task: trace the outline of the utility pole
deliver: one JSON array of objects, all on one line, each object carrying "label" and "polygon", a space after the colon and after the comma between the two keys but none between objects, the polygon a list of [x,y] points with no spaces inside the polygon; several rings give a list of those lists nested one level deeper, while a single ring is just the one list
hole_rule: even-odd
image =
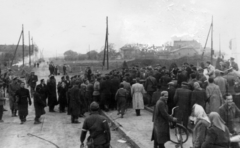
[{"label": "utility pole", "polygon": [[106,40],[107,38],[106,42],[107,56],[107,71],[109,68],[109,56],[108,43],[108,16],[106,19],[107,32],[106,30]]},{"label": "utility pole", "polygon": [[23,48],[22,46],[23,54],[23,67],[24,65],[24,26],[22,24],[22,42]]},{"label": "utility pole", "polygon": [[213,46],[213,16],[212,19],[212,24],[211,37],[211,64],[214,64],[212,63],[213,61],[213,53],[214,55]]},{"label": "utility pole", "polygon": [[31,68],[31,47],[30,34],[30,30],[29,32],[29,65]]},{"label": "utility pole", "polygon": [[32,53],[33,57],[35,52],[34,51],[34,50],[33,37],[32,38]]}]

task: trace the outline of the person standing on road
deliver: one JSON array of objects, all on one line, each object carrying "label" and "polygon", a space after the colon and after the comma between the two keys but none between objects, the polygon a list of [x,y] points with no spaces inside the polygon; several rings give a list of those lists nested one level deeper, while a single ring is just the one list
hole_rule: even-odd
[{"label": "person standing on road", "polygon": [[[81,144],[81,148],[85,147],[84,146],[84,143],[86,136],[88,130],[90,133],[90,135],[87,140],[89,144],[90,142],[91,140],[92,142],[91,146],[95,148],[110,148],[111,135],[109,126],[107,121],[105,117],[101,115],[99,115],[99,107],[98,103],[94,101],[94,102],[91,103],[90,108],[91,112],[90,116],[86,118],[83,124],[82,131],[80,139]],[[90,147],[89,145],[87,146]]]},{"label": "person standing on road", "polygon": [[164,144],[168,141],[170,140],[169,123],[170,122],[176,122],[177,120],[177,118],[173,117],[168,114],[168,108],[167,103],[168,97],[168,93],[167,91],[163,91],[162,90],[160,99],[158,100],[154,108],[153,119],[154,124],[153,127],[152,136],[151,140],[154,141],[154,148],[165,148]]},{"label": "person standing on road", "polygon": [[124,77],[123,80],[124,81],[120,84],[123,84],[125,90],[126,88],[127,92],[127,97],[126,108],[132,107],[131,106],[132,102],[131,95],[131,86],[129,82],[128,83],[126,77]]},{"label": "person standing on road", "polygon": [[62,81],[60,85],[59,87],[58,85],[58,89],[59,101],[59,107],[60,113],[65,113],[65,109],[67,106],[67,95],[68,87],[67,89],[65,81]]},{"label": "person standing on road", "polygon": [[150,106],[148,107],[153,106],[152,101],[152,96],[153,94],[156,90],[157,85],[157,81],[152,75],[154,74],[150,73],[145,82],[144,87],[147,92],[148,102],[148,106]]},{"label": "person standing on road", "polygon": [[221,92],[218,85],[214,84],[214,79],[210,77],[208,81],[209,81],[209,84],[206,89],[207,96],[208,100],[207,100],[208,102],[206,106],[206,113],[209,114],[211,112],[218,112],[219,108],[223,103],[224,102],[222,96]]},{"label": "person standing on road", "polygon": [[63,75],[66,75],[67,73],[66,74],[67,68],[65,63],[63,66]]},{"label": "person standing on road", "polygon": [[116,102],[117,100],[117,105],[118,115],[121,114],[121,117],[122,119],[125,112],[126,105],[128,94],[128,92],[125,88],[124,90],[124,85],[122,84],[120,84],[120,87],[117,91],[115,97]]},{"label": "person standing on road", "polygon": [[48,91],[47,84],[46,86],[45,81],[46,80],[42,79],[41,78],[40,83],[41,84],[37,85],[36,90],[39,90],[39,92],[38,92],[40,95],[42,99],[45,103],[47,105]]},{"label": "person standing on road", "polygon": [[143,94],[146,93],[146,92],[142,84],[139,83],[140,79],[138,77],[136,80],[136,83],[132,85],[131,89],[131,93],[133,100],[133,109],[137,110],[136,111],[136,115],[139,116],[140,116],[140,110],[143,109],[144,109],[144,107]]},{"label": "person standing on road", "polygon": [[16,116],[17,112],[17,108],[15,95],[17,90],[20,88],[20,83],[19,85],[17,77],[14,77],[12,82],[10,83],[9,87],[8,91],[9,89],[9,103],[12,114],[12,117],[16,117],[17,115]]},{"label": "person standing on road", "polygon": [[35,90],[36,84],[38,80],[38,78],[36,74],[35,76],[35,72],[32,71],[30,76],[28,80],[28,84],[30,87],[30,91],[32,96],[33,94],[33,93]]},{"label": "person standing on road", "polygon": [[42,98],[40,92],[41,94],[41,88],[39,87],[37,87],[35,92],[34,95],[34,100],[35,116],[35,120],[34,124],[39,124],[41,123],[40,120],[41,115],[45,114],[45,110],[43,109],[47,106],[46,105],[44,98]]},{"label": "person standing on road", "polygon": [[80,110],[81,102],[81,93],[79,87],[80,82],[76,81],[73,85],[73,86],[69,91],[70,103],[69,108],[70,106],[71,122],[74,123],[81,123],[78,120]]},{"label": "person standing on road", "polygon": [[188,124],[188,118],[191,112],[191,105],[190,107],[191,100],[191,96],[192,92],[193,91],[189,90],[188,83],[186,82],[182,82],[182,87],[177,89],[175,93],[174,100],[174,104],[175,102],[176,106],[180,106],[179,107],[176,113],[176,117],[178,118],[178,122],[183,123],[183,124],[186,128]]},{"label": "person standing on road", "polygon": [[101,78],[99,76],[95,81],[93,87],[94,88],[93,95],[93,100],[99,103],[100,101],[100,82]]},{"label": "person standing on road", "polygon": [[48,94],[49,94],[48,96],[48,100],[49,112],[55,112],[54,109],[55,105],[59,104],[58,103],[57,99],[56,86],[56,81],[53,75],[52,77],[51,75],[50,80],[47,84]]},{"label": "person standing on road", "polygon": [[22,125],[25,121],[26,123],[26,117],[28,114],[28,104],[31,105],[32,103],[30,95],[29,90],[25,88],[25,83],[23,82],[22,81],[20,87],[22,87],[18,90],[17,90],[15,95],[17,99],[16,102],[18,103],[19,117],[21,121],[21,123]]}]

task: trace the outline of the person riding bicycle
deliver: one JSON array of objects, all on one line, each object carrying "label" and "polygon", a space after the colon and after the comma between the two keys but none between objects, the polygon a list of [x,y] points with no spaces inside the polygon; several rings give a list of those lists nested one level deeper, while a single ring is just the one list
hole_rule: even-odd
[{"label": "person riding bicycle", "polygon": [[177,122],[177,118],[173,117],[168,114],[168,108],[167,103],[168,97],[168,93],[167,91],[163,91],[162,90],[161,95],[160,99],[157,102],[154,109],[153,118],[154,125],[152,135],[152,139],[150,140],[154,141],[154,148],[165,148],[164,144],[168,141],[170,140],[169,123],[170,122]]}]

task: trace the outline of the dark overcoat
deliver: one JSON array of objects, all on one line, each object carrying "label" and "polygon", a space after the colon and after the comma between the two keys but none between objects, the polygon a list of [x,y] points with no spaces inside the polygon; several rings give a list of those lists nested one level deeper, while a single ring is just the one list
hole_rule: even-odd
[{"label": "dark overcoat", "polygon": [[30,99],[30,95],[29,90],[24,88],[20,88],[20,89],[16,91],[16,95],[14,96],[18,97],[18,101],[17,102],[18,104],[19,116],[27,116],[28,114],[28,104]]},{"label": "dark overcoat", "polygon": [[64,89],[61,85],[60,87],[58,87],[59,100],[59,104],[61,104],[67,106],[67,91],[68,89],[65,85]]},{"label": "dark overcoat", "polygon": [[191,105],[190,107],[191,99],[190,101],[191,97],[192,91],[188,90],[190,89],[184,88],[178,88],[175,93],[174,100],[174,104],[175,102],[176,106],[180,106],[179,107],[176,112],[176,115],[175,115],[179,122],[183,122],[183,124],[186,128],[188,124],[188,118],[191,113]]},{"label": "dark overcoat", "polygon": [[150,139],[155,141],[159,144],[163,144],[168,141],[170,140],[169,122],[174,120],[173,119],[168,113],[168,111],[167,102],[166,104],[163,100],[159,99],[156,104],[154,110],[153,117],[154,127],[153,125],[152,139]]},{"label": "dark overcoat", "polygon": [[46,100],[48,96],[48,89],[46,84],[42,84],[44,85],[41,84],[37,85],[36,91],[37,90],[39,90],[39,93],[41,97],[45,102],[46,104]]},{"label": "dark overcoat", "polygon": [[45,114],[45,110],[44,109],[46,106],[46,104],[44,100],[38,92],[35,92],[34,95],[34,100],[35,114],[36,116],[40,116],[44,114]]},{"label": "dark overcoat", "polygon": [[51,81],[47,83],[48,93],[48,106],[54,106],[58,104],[57,98],[56,87],[56,82],[55,81]]},{"label": "dark overcoat", "polygon": [[81,93],[79,87],[77,86],[75,86],[69,90],[70,104],[70,114],[74,116],[78,116],[80,112],[81,99],[80,96],[81,98]]},{"label": "dark overcoat", "polygon": [[196,89],[192,91],[191,100],[191,108],[195,103],[199,105],[200,105],[205,109],[207,99],[207,95],[205,90],[204,89],[200,90],[196,90]]}]

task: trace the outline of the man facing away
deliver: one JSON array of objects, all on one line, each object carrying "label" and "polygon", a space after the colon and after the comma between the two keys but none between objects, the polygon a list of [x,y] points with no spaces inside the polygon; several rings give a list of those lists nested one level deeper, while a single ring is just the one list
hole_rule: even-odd
[{"label": "man facing away", "polygon": [[30,96],[29,90],[25,88],[25,84],[23,81],[20,86],[20,87],[19,91],[18,89],[15,95],[17,97],[17,101],[16,102],[18,103],[19,117],[21,121],[21,123],[22,125],[25,121],[26,123],[26,117],[28,114],[28,104],[31,105],[32,103]]},{"label": "man facing away", "polygon": [[87,140],[88,142],[91,141],[90,139],[92,139],[93,142],[92,145],[94,148],[109,148],[110,146],[111,135],[109,126],[107,121],[105,117],[99,114],[99,107],[98,103],[94,101],[94,102],[91,103],[90,108],[91,112],[90,116],[86,118],[83,124],[82,131],[80,139],[81,143],[81,148],[85,147],[84,146],[84,143],[86,136],[88,130],[90,133],[90,135]]}]

